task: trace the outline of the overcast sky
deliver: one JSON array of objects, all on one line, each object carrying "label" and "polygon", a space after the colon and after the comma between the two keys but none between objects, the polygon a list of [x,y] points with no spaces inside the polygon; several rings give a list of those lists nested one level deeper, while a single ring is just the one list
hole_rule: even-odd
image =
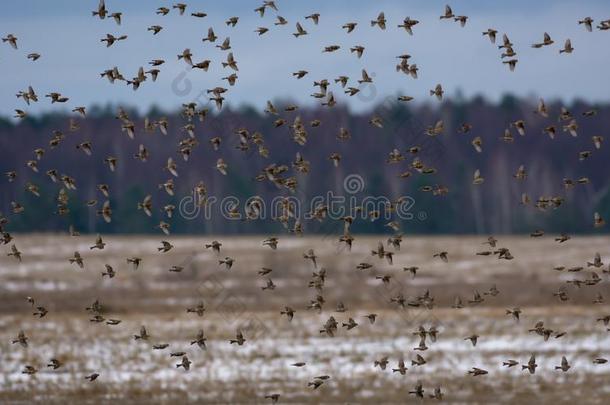
[{"label": "overcast sky", "polygon": [[[217,86],[229,86],[220,79],[232,72],[219,64],[228,54],[201,40],[211,26],[219,37],[217,45],[228,35],[239,66],[238,81],[226,97],[231,105],[251,104],[262,110],[267,99],[288,98],[300,104],[313,104],[313,80],[347,75],[355,81],[364,67],[374,79],[374,87],[363,88],[363,96],[347,98],[336,85],[332,89],[340,101],[357,110],[367,109],[387,96],[399,93],[414,96],[419,102],[432,102],[428,91],[440,82],[450,97],[460,90],[467,98],[479,93],[495,101],[506,92],[526,96],[558,97],[568,102],[576,98],[594,101],[609,101],[610,31],[587,32],[577,21],[589,15],[597,21],[610,18],[610,8],[605,0],[579,1],[502,1],[474,0],[450,2],[455,13],[470,16],[465,28],[452,21],[440,20],[446,1],[276,0],[280,12],[268,9],[263,19],[253,11],[261,3],[257,0],[188,1],[187,13],[181,17],[175,9],[167,16],[157,16],[154,11],[160,6],[171,6],[174,2],[142,0],[106,0],[108,11],[123,11],[123,23],[118,27],[112,19],[100,20],[91,16],[98,0],[22,0],[6,2],[0,15],[0,35],[13,34],[18,37],[19,50],[14,50],[6,43],[0,44],[0,68],[4,76],[0,83],[0,114],[9,115],[18,107],[31,113],[108,103],[137,106],[144,111],[154,104],[166,109],[173,109],[196,98],[200,91]],[[102,71],[117,66],[125,77],[132,77],[152,59],[166,59],[157,82],[146,81],[136,92],[122,82],[113,85],[99,76]],[[508,33],[520,60],[514,73],[500,62],[500,51],[480,33],[490,27]],[[71,98],[65,106],[52,105],[44,98],[29,107],[14,95],[31,84],[40,96],[55,90]],[[419,78],[415,80],[395,71],[396,56],[408,52],[420,69]],[[196,63],[207,58],[213,60],[209,71],[191,70],[176,55],[190,47]],[[396,26],[407,16],[420,20],[412,37]],[[128,35],[128,39],[109,48],[99,41],[107,33]],[[389,27],[384,31],[369,24],[381,10],[385,12]],[[541,41],[546,30],[556,42],[553,46],[533,50],[530,45]],[[570,55],[559,55],[559,49],[569,37],[576,51]],[[292,36],[298,20],[310,34],[299,38]],[[350,53],[349,47],[362,44],[366,49],[361,59]],[[358,21],[357,29],[349,35],[341,28],[341,24]],[[317,27],[304,16],[315,12],[322,13]],[[223,21],[234,15],[241,19],[235,28],[228,27]],[[296,80],[291,73],[301,69],[311,72],[304,79]],[[146,30],[149,25],[160,25],[165,28],[156,36]],[[29,52],[39,52],[42,56],[36,63],[25,59]],[[276,13],[290,22],[284,26],[274,26]],[[341,45],[336,53],[322,53],[323,46]],[[205,11],[209,15],[201,19],[189,16],[194,11]],[[254,31],[259,26],[271,29],[260,38]]]}]

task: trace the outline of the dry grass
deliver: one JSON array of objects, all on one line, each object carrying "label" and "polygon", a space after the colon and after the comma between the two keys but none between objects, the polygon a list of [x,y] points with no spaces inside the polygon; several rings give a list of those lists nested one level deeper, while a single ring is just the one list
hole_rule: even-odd
[{"label": "dry grass", "polygon": [[[202,246],[212,238],[171,237],[176,249],[166,254],[154,253],[161,238],[111,237],[104,251],[88,251],[92,236],[76,239],[35,235],[16,238],[25,258],[20,265],[6,257],[0,258],[0,353],[0,403],[95,403],[117,401],[124,403],[265,403],[264,394],[281,393],[281,403],[402,403],[416,400],[407,392],[421,379],[427,394],[440,384],[449,403],[559,403],[578,398],[581,403],[608,403],[610,396],[605,383],[610,375],[610,365],[592,365],[595,357],[610,357],[610,334],[594,319],[610,313],[610,307],[590,303],[597,292],[607,291],[607,280],[593,287],[566,287],[571,299],[567,304],[556,301],[551,293],[571,278],[586,278],[588,270],[568,275],[551,270],[555,265],[580,266],[608,244],[608,238],[579,238],[559,249],[550,239],[501,238],[501,244],[510,248],[515,260],[503,261],[473,254],[482,247],[480,238],[407,238],[391,266],[369,255],[380,237],[358,237],[351,253],[343,250],[332,241],[319,238],[282,238],[277,252],[261,246],[262,237],[216,238],[223,242],[222,254],[238,259],[230,272],[218,266],[217,257]],[[306,287],[313,268],[301,253],[314,246],[320,265],[329,270],[324,296],[328,300],[321,314],[304,309],[316,292]],[[440,339],[422,354],[428,362],[425,366],[409,366],[419,339],[411,333],[421,324],[440,328]],[[388,300],[399,291],[410,298],[428,289],[438,304],[431,310],[420,308],[399,309]],[[497,297],[485,296],[485,303],[458,310],[449,308],[455,294],[461,294],[466,302],[475,288],[485,291],[494,283],[501,292]],[[333,339],[317,331],[331,314],[341,323],[351,316],[361,325],[350,331],[341,328]],[[104,306],[104,316],[123,320],[118,326],[91,323],[84,308],[97,298]],[[511,358],[524,362],[535,353],[539,367],[535,375],[501,367],[501,361]],[[568,332],[565,337],[544,342],[541,337],[527,332],[539,319],[554,330]],[[409,368],[405,376],[372,367],[375,359],[389,355],[391,368],[403,357]],[[44,319],[33,318],[24,296],[31,295],[51,312]],[[273,268],[274,292],[260,290],[265,280],[256,274],[261,266]],[[186,351],[193,364],[188,373],[174,366],[180,359],[168,356],[171,351]],[[87,264],[83,271],[67,264],[76,243]],[[207,352],[188,344],[202,327],[209,339]],[[22,328],[31,339],[27,350],[9,343]],[[307,382],[321,373],[333,377],[317,391],[307,387]],[[184,310],[203,299],[209,311],[201,318]],[[505,315],[504,308],[520,305],[524,313],[520,324]],[[228,343],[237,328],[243,329],[248,340],[242,348]],[[152,335],[151,342],[136,342],[132,337],[143,323]],[[292,324],[279,315],[279,310],[288,303],[298,311]],[[119,275],[112,280],[101,280],[104,262],[114,266]],[[574,366],[567,374],[554,370],[564,354]],[[137,272],[128,267],[125,258],[138,255],[145,260]],[[447,250],[451,256],[448,264],[431,260],[432,252]],[[66,365],[55,372],[44,367],[51,357],[59,357]],[[465,373],[473,366],[489,369],[490,375],[474,378]],[[392,274],[394,278],[388,287],[373,278],[375,274]],[[19,373],[26,363],[42,369],[30,377]],[[363,260],[375,265],[372,271],[358,272],[354,266]],[[412,265],[421,267],[415,280],[400,268]],[[482,336],[475,349],[464,338],[474,332]],[[370,311],[380,314],[373,326],[363,316]],[[82,378],[93,371],[102,375],[92,384]],[[168,273],[169,266],[181,264],[186,268],[182,273]],[[337,301],[345,302],[347,313],[333,312]],[[168,350],[151,350],[151,344],[169,342]],[[290,367],[295,361],[307,361],[305,368]]]}]

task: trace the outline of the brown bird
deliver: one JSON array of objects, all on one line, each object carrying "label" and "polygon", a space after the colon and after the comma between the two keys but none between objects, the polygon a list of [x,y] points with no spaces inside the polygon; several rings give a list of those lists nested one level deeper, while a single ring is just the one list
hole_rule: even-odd
[{"label": "brown bird", "polygon": [[532,355],[529,360],[527,365],[522,365],[522,370],[526,370],[526,369],[531,373],[529,374],[534,374],[536,369],[538,365],[536,363],[535,357],[536,356]]},{"label": "brown bird", "polygon": [[371,20],[371,27],[375,26],[376,24],[380,29],[385,30],[386,28],[386,20],[384,12],[380,12],[376,20]]},{"label": "brown bird", "polygon": [[584,24],[587,31],[592,32],[592,24],[594,20],[590,17],[586,17],[582,20],[579,20],[578,23],[579,25],[583,25]]},{"label": "brown bird", "polygon": [[554,42],[551,38],[549,34],[545,32],[543,38],[543,42],[540,43],[536,43],[532,44],[532,48],[539,48],[553,44]]},{"label": "brown bird", "polygon": [[488,36],[492,44],[495,44],[496,40],[496,36],[498,32],[497,30],[490,28],[489,29],[481,34],[484,36]]},{"label": "brown bird", "polygon": [[407,16],[403,21],[403,24],[396,26],[399,28],[403,28],[408,34],[413,35],[413,33],[412,28],[420,22],[418,20],[414,20]]},{"label": "brown bird", "polygon": [[239,329],[236,334],[236,338],[230,340],[230,344],[238,344],[239,346],[243,345],[246,341],[241,331]]},{"label": "brown bird", "polygon": [[176,368],[183,367],[185,371],[188,371],[190,368],[190,366],[192,363],[185,354],[182,358],[181,363],[177,364],[176,363]]},{"label": "brown bird", "polygon": [[23,348],[28,347],[28,339],[29,339],[25,334],[25,332],[21,330],[18,335],[16,339],[12,340],[12,344],[19,343]]},{"label": "brown bird", "polygon": [[563,372],[567,372],[571,367],[566,357],[564,356],[562,356],[561,365],[559,366],[555,366],[555,370],[562,370]]},{"label": "brown bird", "polygon": [[404,360],[400,359],[398,363],[398,368],[392,369],[393,373],[395,372],[399,372],[401,375],[405,375],[407,370],[408,370],[405,366]]},{"label": "brown bird", "polygon": [[93,373],[91,374],[83,377],[91,382],[95,381],[99,376],[99,374],[97,373]]},{"label": "brown bird", "polygon": [[439,17],[441,19],[451,19],[455,17],[455,16],[450,6],[448,5],[445,6],[444,14]]},{"label": "brown bird", "polygon": [[564,47],[563,49],[559,50],[559,53],[572,53],[574,49],[571,44],[571,40],[569,39],[568,38],[565,42]]},{"label": "brown bird", "polygon": [[488,374],[488,371],[486,370],[475,367],[473,367],[471,371],[470,369],[467,373],[473,376],[477,376],[484,375]]},{"label": "brown bird", "polygon": [[284,310],[280,311],[280,314],[285,315],[286,315],[289,321],[293,321],[292,320],[296,311],[290,307],[285,305]]}]

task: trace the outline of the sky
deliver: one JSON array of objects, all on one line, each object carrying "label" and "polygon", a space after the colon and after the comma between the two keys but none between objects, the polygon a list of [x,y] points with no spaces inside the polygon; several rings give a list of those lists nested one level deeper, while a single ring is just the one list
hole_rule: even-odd
[{"label": "sky", "polygon": [[[320,102],[309,96],[315,92],[312,81],[326,78],[331,80],[341,75],[349,76],[355,88],[363,68],[373,77],[373,85],[364,86],[359,96],[347,97],[336,84],[331,87],[339,102],[357,111],[369,109],[386,98],[402,94],[415,97],[415,102],[435,102],[428,92],[439,82],[449,97],[460,94],[466,97],[482,95],[493,101],[508,92],[527,97],[559,98],[567,102],[579,98],[592,102],[609,101],[610,31],[587,31],[576,22],[589,15],[597,21],[610,18],[610,8],[605,0],[577,1],[502,1],[474,0],[449,2],[456,15],[469,15],[465,28],[453,21],[439,20],[447,1],[415,0],[364,1],[360,0],[277,0],[278,12],[268,9],[263,19],[253,10],[263,2],[256,0],[190,1],[183,17],[174,9],[166,16],[155,15],[156,7],[170,7],[175,2],[142,0],[106,0],[107,10],[124,12],[122,25],[118,27],[112,19],[101,20],[91,16],[99,0],[21,0],[4,4],[0,19],[0,34],[4,37],[10,33],[18,37],[18,51],[4,43],[0,43],[0,115],[13,115],[16,108],[33,113],[68,110],[76,106],[116,104],[136,107],[145,112],[153,105],[173,111],[183,103],[194,101],[207,102],[200,92],[218,86],[230,87],[221,78],[233,73],[220,65],[227,53],[202,40],[209,27],[213,27],[220,43],[228,36],[239,67],[237,84],[229,89],[226,99],[231,106],[251,105],[262,111],[267,100],[289,100],[300,105],[313,105]],[[148,61],[161,58],[166,61],[156,82],[146,81],[136,92],[123,83],[111,84],[99,74],[116,65],[126,78],[134,77],[139,67],[149,68]],[[514,73],[501,63],[499,50],[481,33],[491,27],[509,35],[520,60]],[[44,97],[29,107],[14,95],[31,84],[40,96],[52,91],[60,92],[71,99],[64,105],[52,104]],[[418,80],[395,71],[396,56],[408,52],[419,68]],[[195,61],[212,60],[209,71],[192,70],[176,56],[189,47]],[[420,21],[412,37],[397,27],[407,15]],[[107,34],[128,35],[128,39],[108,48],[99,40]],[[389,23],[385,32],[369,24],[383,10]],[[530,48],[532,43],[541,41],[545,30],[557,42],[541,49]],[[571,39],[575,51],[572,55],[558,54],[566,38]],[[293,36],[296,22],[300,22],[309,34],[298,39]],[[355,44],[366,48],[361,60],[348,51]],[[358,22],[356,30],[349,35],[340,27],[347,22]],[[229,27],[223,22],[232,15],[241,17],[236,27]],[[315,12],[321,13],[319,26],[303,17]],[[286,26],[274,26],[276,13],[289,20]],[[160,25],[165,28],[156,36],[146,30],[150,25]],[[322,53],[322,48],[338,44],[342,49],[333,53]],[[30,52],[38,52],[43,56],[34,63],[25,57]],[[310,73],[298,81],[291,73],[303,69]],[[253,31],[258,27],[267,27],[271,30],[260,37]],[[189,16],[197,10],[209,15],[201,19]]]}]

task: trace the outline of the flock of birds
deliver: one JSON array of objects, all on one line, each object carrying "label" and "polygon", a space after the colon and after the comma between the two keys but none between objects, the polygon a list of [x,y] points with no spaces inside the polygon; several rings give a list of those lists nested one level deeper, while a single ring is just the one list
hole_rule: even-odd
[{"label": "flock of birds", "polygon": [[[309,172],[309,163],[299,152],[291,166],[272,162],[256,177],[256,181],[268,181],[282,190],[295,191],[298,185],[297,174]],[[205,122],[209,108],[200,108],[195,102],[183,105],[182,115],[186,123],[179,128],[187,135],[178,142],[178,153],[186,163],[200,141],[196,135],[196,121]],[[149,62],[150,70],[140,67],[134,77],[127,79],[116,66],[103,71],[100,76],[113,83],[124,82],[135,90],[146,82],[156,80],[166,60],[156,59]],[[308,127],[315,128],[323,123],[318,119],[305,124],[298,115],[291,121],[269,101],[264,109],[274,120],[274,127],[289,126],[294,141],[302,146],[308,141]],[[423,149],[414,145],[405,152],[395,149],[390,152],[386,164],[398,164],[413,156],[408,169],[400,177],[435,173],[436,169],[426,165],[418,155]],[[48,167],[46,173],[50,181],[59,185],[56,214],[62,216],[69,212],[70,191],[77,189],[76,178]],[[310,262],[315,271],[308,285],[318,293],[306,308],[322,312],[325,302],[323,290],[327,275],[325,268],[318,269],[318,255],[311,249],[303,253],[303,258]],[[168,133],[168,119],[146,120],[141,128],[122,108],[117,115],[122,132],[134,140],[138,131]],[[402,237],[399,221],[386,224],[395,233],[372,250],[372,256],[393,266],[393,253],[400,248]],[[237,148],[243,152],[256,147],[262,159],[270,156],[262,134],[243,127],[235,132],[239,137]],[[433,325],[427,328],[423,324],[412,333],[421,339],[415,350],[421,352],[410,362],[415,368],[427,363],[422,354],[434,343],[441,332]],[[578,120],[566,108],[562,108],[559,117],[560,127],[551,121],[544,131],[552,140],[560,130],[578,137]],[[228,52],[222,66],[231,73],[221,79],[234,87],[238,81],[238,61],[231,51],[231,39],[227,37],[215,47]],[[97,187],[104,201],[90,200],[85,202],[106,222],[112,222],[109,185],[99,183]],[[334,85],[342,87],[347,95],[353,96],[374,79],[364,69],[356,84],[347,76],[334,77]],[[338,103],[331,89],[333,79],[322,78],[313,81],[317,91],[311,95],[321,101],[321,105],[331,108]],[[431,309],[435,304],[433,295],[428,291],[411,299],[400,294],[390,300],[399,307],[419,307]],[[11,246],[8,255],[20,262],[28,254],[21,252],[8,230],[10,218],[0,214],[1,243]],[[296,218],[290,202],[286,200],[279,221],[293,234],[300,235],[303,231],[300,219]],[[488,247],[476,253],[483,256],[495,256],[500,260],[514,260],[513,254],[490,236],[484,244]],[[179,174],[178,163],[170,156],[162,169],[172,176],[158,188],[172,197]],[[86,308],[92,322],[118,326],[122,320],[107,317],[101,303],[97,300]],[[462,297],[456,297],[453,308],[460,309],[467,305],[477,305],[499,294],[499,290],[494,286],[482,294],[475,290],[471,299],[464,303]],[[502,62],[514,70],[518,62],[513,44],[505,32],[500,46]],[[296,24],[294,38],[305,36],[318,25],[322,17],[319,13],[312,13]],[[409,54],[398,55],[397,71],[417,80],[418,68]],[[194,69],[208,70],[212,60],[197,61],[191,49],[183,49],[176,57]],[[544,340],[562,338],[567,333],[549,328],[541,321],[528,330]],[[255,11],[263,18],[270,12],[276,12],[275,27],[288,24],[274,1],[265,1]],[[525,137],[527,125],[523,119],[516,119],[500,138],[507,143],[514,142],[514,132]],[[170,235],[172,217],[176,206],[161,205],[162,218],[156,227],[166,235]],[[349,229],[356,219],[354,214],[340,218],[344,225],[339,241],[351,248],[355,240]],[[580,272],[591,267],[610,273],[598,253],[590,263],[574,268],[556,267],[555,271]],[[117,11],[110,13],[103,0],[92,15],[100,20],[112,18],[119,27],[124,15]],[[565,201],[560,196],[541,196],[532,204],[540,210],[557,207]],[[30,172],[38,173],[44,161],[45,147],[33,150],[34,158],[24,163]],[[218,86],[206,91],[220,111],[229,92],[228,88]],[[596,25],[590,16],[576,22],[589,30],[610,30],[610,20],[603,20]],[[320,334],[332,337],[338,333],[339,321],[331,315],[320,329]],[[597,285],[602,279],[593,270],[586,278],[567,281],[577,287]],[[465,27],[469,16],[455,14],[447,5],[439,19],[454,21]],[[28,105],[40,101],[37,92],[30,86],[16,95]],[[164,16],[171,12],[186,15],[187,4],[179,3],[170,7],[159,7],[155,13]],[[261,211],[261,201],[255,199],[246,206],[246,219],[256,220]],[[152,192],[136,208],[149,218],[154,216]],[[584,160],[602,147],[603,136],[592,136],[593,151],[579,151],[578,160]],[[49,142],[50,149],[64,147],[66,134],[56,129]],[[182,360],[175,365],[189,371],[192,363],[184,351],[176,350],[169,354]],[[100,40],[108,48],[128,39],[126,35],[109,34]],[[398,27],[412,36],[420,21],[406,17]],[[26,299],[35,309],[34,316],[44,318],[50,312],[31,296]],[[66,104],[71,99],[56,90],[44,95],[53,103]],[[206,204],[207,188],[203,181],[192,186],[201,204]],[[95,154],[92,140],[71,146],[93,158]],[[438,136],[444,133],[444,121],[439,121],[425,129],[428,136]],[[450,190],[440,184],[421,187],[422,191],[444,196]],[[248,336],[238,329],[228,344],[239,346],[247,344]],[[369,25],[385,31],[389,24],[382,11]],[[306,384],[313,389],[318,389],[332,377],[320,374]],[[205,351],[207,337],[200,329],[190,342]],[[262,290],[272,290],[277,288],[270,277],[272,269],[262,268],[258,274],[268,277]],[[77,251],[67,261],[79,268],[84,268],[86,257]],[[328,207],[320,205],[312,213],[312,219],[327,220]],[[149,155],[145,144],[140,144],[133,157],[145,163]],[[21,330],[12,343],[28,348],[30,337]],[[535,48],[549,47],[556,42],[545,32],[541,41],[531,45]],[[566,189],[588,183],[589,178],[564,179]],[[133,337],[136,341],[151,341],[151,336],[143,325]],[[534,374],[538,368],[533,354],[521,369]],[[185,311],[204,317],[206,307],[203,301]],[[229,271],[239,259],[227,256],[217,262]],[[279,237],[269,237],[261,244],[275,250],[280,248]],[[547,119],[551,114],[541,98],[535,113]],[[19,49],[18,37],[10,33],[1,40],[14,48]],[[103,159],[112,173],[120,163],[116,157],[107,156]],[[223,175],[227,174],[230,165],[218,157],[215,168]],[[279,313],[291,322],[297,311],[286,305]],[[554,369],[568,372],[572,367],[565,355]],[[40,197],[40,188],[32,181],[26,181],[26,191]],[[213,241],[204,246],[220,256],[223,243]],[[358,327],[358,321],[350,317],[340,325],[347,331]],[[210,27],[202,43],[216,43],[219,38]],[[61,358],[52,358],[47,366],[55,371],[65,365]],[[346,22],[342,27],[347,34],[361,28],[358,22]],[[443,100],[443,85],[437,83],[429,95]],[[476,136],[471,142],[476,152],[483,153],[483,138]],[[520,166],[513,177],[519,182],[527,179],[526,167]],[[20,215],[27,207],[13,200],[11,210],[13,215]],[[125,260],[135,271],[141,265],[142,257],[130,257]],[[167,253],[175,247],[170,241],[162,240],[158,253]],[[118,272],[107,263],[101,277],[114,278]],[[90,249],[103,250],[107,245],[99,234]],[[598,212],[592,214],[594,227],[604,227],[605,221]],[[490,28],[483,33],[494,45],[499,31]],[[419,381],[409,394],[424,398],[424,389]],[[350,141],[349,129],[342,127],[337,136],[339,141]],[[518,322],[522,312],[520,308],[510,308],[505,312]],[[568,38],[558,53],[569,54],[575,50]],[[434,259],[450,262],[450,252],[441,251],[434,254]],[[554,294],[561,302],[569,299],[568,289],[562,288]],[[408,371],[403,358],[391,372],[404,374]],[[217,152],[224,139],[218,135],[208,141]],[[384,370],[389,363],[388,356],[374,361],[374,366]],[[33,375],[39,371],[39,365],[24,365],[23,373]],[[489,371],[473,366],[468,373],[473,376],[487,375]],[[358,44],[349,49],[360,59],[366,47]],[[445,395],[438,385],[428,397],[440,400]],[[7,180],[13,183],[21,174],[16,169],[6,173]],[[473,175],[473,184],[479,185],[485,181],[478,169]],[[337,152],[328,157],[334,166],[339,166],[342,158]],[[86,117],[86,107],[76,106],[71,110],[82,118]],[[474,334],[463,338],[475,347],[481,336]],[[372,116],[370,125],[382,128],[384,124],[380,117]],[[153,342],[151,350],[165,350],[169,343]],[[341,46],[332,44],[323,48],[324,53],[340,51]],[[165,29],[160,24],[147,28],[155,36]],[[226,19],[229,29],[239,24],[239,16]],[[72,117],[69,124],[70,131],[79,131],[78,121]],[[356,266],[358,270],[372,269],[373,263],[363,262]],[[390,283],[393,275],[375,275],[383,283]],[[508,359],[502,364],[509,368],[521,364],[516,360]],[[291,74],[297,79],[307,76],[309,71],[300,70]],[[190,16],[201,19],[207,16],[204,11],[192,11]],[[403,267],[404,271],[416,277],[418,267]],[[283,109],[286,114],[295,113],[299,106],[290,105]],[[82,377],[90,381],[97,381],[100,371]],[[254,31],[261,37],[271,29],[261,26]],[[376,323],[377,314],[371,313],[365,317],[371,325]],[[17,108],[15,118],[24,119],[28,112]],[[559,243],[567,242],[571,236],[563,234],[554,239]],[[465,122],[459,131],[466,134],[474,128]],[[29,52],[26,57],[36,62],[42,54]],[[397,101],[409,102],[415,97],[401,94]],[[598,111],[584,112],[582,119],[592,119]],[[365,213],[373,220],[380,218],[380,211]],[[531,204],[530,198],[525,192],[520,201],[525,205]],[[281,394],[273,393],[264,397],[276,402]],[[346,313],[345,305],[338,303],[336,313]],[[184,269],[175,264],[168,271],[178,273]],[[534,230],[532,237],[543,237],[544,230]],[[609,315],[597,320],[607,326],[610,321]],[[603,357],[592,361],[598,365],[608,362]],[[78,237],[78,231],[70,225],[69,234]],[[597,304],[605,302],[599,293],[593,302]],[[387,209],[394,210],[401,201],[397,200]],[[305,367],[307,362],[296,362],[293,367]]]}]

